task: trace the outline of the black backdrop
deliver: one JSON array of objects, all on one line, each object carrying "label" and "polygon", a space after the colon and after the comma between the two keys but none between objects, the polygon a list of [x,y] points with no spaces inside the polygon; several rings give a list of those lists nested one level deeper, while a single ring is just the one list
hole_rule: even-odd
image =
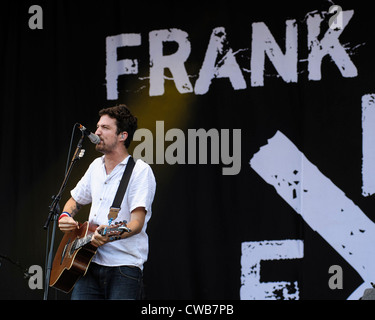
[{"label": "black backdrop", "polygon": [[[362,97],[375,91],[373,58],[375,49],[370,9],[357,1],[342,1],[338,4],[345,10],[354,10],[354,15],[338,38],[357,70],[358,75],[348,77],[341,74],[334,60],[327,54],[321,61],[321,80],[308,79],[308,45],[307,15],[318,12],[324,16],[320,38],[328,31],[326,13],[332,4],[328,1],[300,1],[246,2],[240,1],[135,3],[108,0],[104,1],[6,1],[2,4],[0,53],[1,57],[1,185],[2,229],[0,279],[0,299],[41,299],[44,290],[31,289],[17,266],[4,257],[8,257],[25,269],[38,264],[44,269],[46,233],[43,229],[52,195],[57,192],[63,177],[72,127],[78,121],[94,131],[99,109],[124,102],[139,119],[139,127],[151,130],[155,136],[156,121],[164,121],[164,130],[179,128],[188,136],[188,129],[241,129],[241,171],[235,175],[222,175],[222,163],[177,164],[156,163],[155,153],[151,164],[157,181],[157,190],[153,206],[153,216],[149,223],[150,249],[149,261],[145,264],[145,279],[147,299],[247,299],[240,294],[246,272],[241,269],[242,243],[291,239],[303,241],[303,257],[298,259],[266,260],[261,263],[260,283],[283,281],[298,283],[298,299],[346,299],[365,281],[358,271],[291,207],[249,164],[250,159],[280,130],[305,156],[373,221],[375,204],[373,196],[362,196]],[[204,60],[212,32],[217,27],[225,28],[228,46],[232,48],[246,84],[244,89],[234,89],[228,77],[213,79],[206,94],[181,93],[177,90],[171,72],[166,68],[165,93],[158,95],[149,95],[150,73],[149,32],[157,30],[181,29],[187,33],[191,51],[184,65],[193,89]],[[285,52],[285,21],[295,19],[298,30],[298,81],[289,82],[280,77],[272,62],[266,56],[264,86],[252,86],[250,66],[252,51],[253,23],[262,21],[269,29],[281,50]],[[106,74],[106,37],[130,33],[141,34],[141,45],[117,49],[118,59],[138,59],[138,73],[118,76],[118,99],[107,99]],[[70,190],[77,182],[97,154],[90,142],[84,141],[86,155],[75,166],[62,200],[62,204],[68,199]],[[38,4],[43,10],[43,29],[30,30],[28,22],[32,15],[28,11],[32,4]],[[331,275],[328,271],[331,265],[341,266],[343,276],[343,289],[331,289],[328,284]],[[163,56],[171,55],[178,50],[178,44],[164,41]],[[51,290],[50,298],[66,299],[70,296]],[[87,218],[88,208],[84,208],[78,217],[81,222]],[[286,298],[284,294],[275,294],[273,298]],[[369,260],[374,260],[368,248]],[[58,233],[55,245],[62,236]],[[165,142],[165,149],[172,142]]]}]

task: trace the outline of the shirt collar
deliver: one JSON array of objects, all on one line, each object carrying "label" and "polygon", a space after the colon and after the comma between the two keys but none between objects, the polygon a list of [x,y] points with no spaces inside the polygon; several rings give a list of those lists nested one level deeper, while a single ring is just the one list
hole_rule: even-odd
[{"label": "shirt collar", "polygon": [[[124,160],[119,163],[119,164],[124,165],[126,165],[128,163],[129,159],[131,156],[132,155],[128,155]],[[103,166],[105,162],[105,156],[104,154],[101,158],[102,162]]]}]

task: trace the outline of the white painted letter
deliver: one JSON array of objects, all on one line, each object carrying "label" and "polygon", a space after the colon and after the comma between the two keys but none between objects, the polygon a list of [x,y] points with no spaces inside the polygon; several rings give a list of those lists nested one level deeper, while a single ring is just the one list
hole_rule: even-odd
[{"label": "white painted letter", "polygon": [[[261,265],[260,264],[262,260],[298,259],[303,258],[303,240],[289,240],[269,241],[265,241],[243,242],[242,245],[241,268],[241,277],[240,300],[261,300],[270,299],[274,300],[278,298],[289,299],[299,299],[299,289],[297,281],[292,283],[283,281],[275,282],[260,282]],[[293,288],[293,290],[289,290],[288,288]]]},{"label": "white painted letter", "polygon": [[282,52],[268,28],[263,22],[255,23],[252,24],[253,31],[252,36],[251,76],[251,86],[264,86],[264,80],[265,54],[267,55],[279,74],[285,82],[297,82],[298,38],[297,24],[295,20],[286,20],[285,56]]},{"label": "white painted letter", "polygon": [[141,34],[128,34],[122,34],[114,36],[110,36],[106,38],[106,74],[107,100],[114,100],[118,99],[118,94],[117,81],[119,75],[132,74],[138,74],[138,60],[132,59],[117,60],[117,48],[121,47],[132,46],[139,46],[141,43]]},{"label": "white painted letter", "polygon": [[362,96],[362,196],[369,196],[375,193],[375,127],[375,94],[369,94]]},{"label": "white painted letter", "polygon": [[[181,93],[193,92],[192,86],[189,80],[184,64],[190,54],[191,48],[187,33],[181,30],[171,28],[173,29],[152,31],[149,33],[150,53],[150,87],[149,92],[150,96],[164,95],[164,69],[169,68],[177,89]],[[163,55],[163,42],[175,42],[178,44],[178,48],[176,52],[170,55]]]},{"label": "white painted letter", "polygon": [[228,45],[225,28],[219,27],[213,30],[202,66],[199,73],[199,77],[196,82],[194,90],[196,94],[206,94],[213,78],[229,78],[232,85],[235,90],[246,89],[246,83],[244,79],[240,68],[237,62],[233,50]]},{"label": "white painted letter", "polygon": [[351,19],[354,13],[354,10],[349,10],[347,11],[342,11],[342,15],[343,23],[342,28],[328,28],[328,29],[321,40],[318,39],[321,32],[320,26],[323,19],[319,13],[309,15],[307,19],[308,35],[308,47],[309,51],[308,60],[308,76],[309,80],[314,80],[318,81],[321,80],[321,66],[322,60],[327,54],[331,57],[333,61],[339,69],[343,77],[356,77],[358,74],[356,66],[354,65],[345,49],[339,41],[338,38]]},{"label": "white painted letter", "polygon": [[309,161],[285,135],[278,131],[275,136],[268,140],[268,144],[260,148],[259,152],[254,155],[250,162],[250,166],[268,183],[274,187],[276,191],[304,220],[311,228],[322,236],[359,274],[365,282],[354,291],[349,298],[354,299],[358,298],[360,294],[363,294],[364,288],[369,287],[375,276],[375,260],[368,257],[375,256],[375,247],[369,244],[375,243],[375,223],[367,217],[365,213],[337,187],[334,183],[321,173],[317,167]]}]

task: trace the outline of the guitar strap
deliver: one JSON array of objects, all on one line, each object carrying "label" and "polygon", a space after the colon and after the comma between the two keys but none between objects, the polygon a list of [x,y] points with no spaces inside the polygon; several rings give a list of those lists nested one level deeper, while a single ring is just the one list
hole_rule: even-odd
[{"label": "guitar strap", "polygon": [[116,219],[121,208],[121,204],[126,190],[135,164],[135,162],[132,156],[130,156],[125,169],[120,183],[108,216],[109,224],[110,225],[112,221]]}]

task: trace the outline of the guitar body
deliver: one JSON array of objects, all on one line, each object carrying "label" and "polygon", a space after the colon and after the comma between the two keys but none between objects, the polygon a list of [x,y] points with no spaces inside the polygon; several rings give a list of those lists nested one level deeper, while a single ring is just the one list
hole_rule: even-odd
[{"label": "guitar body", "polygon": [[75,243],[80,239],[84,238],[90,234],[94,233],[97,226],[92,225],[87,222],[85,222],[77,229],[65,234],[58,248],[52,266],[49,285],[58,289],[66,293],[70,292],[80,277],[84,276],[92,259],[96,252],[97,248],[92,246],[90,242],[77,249],[74,248]]}]

